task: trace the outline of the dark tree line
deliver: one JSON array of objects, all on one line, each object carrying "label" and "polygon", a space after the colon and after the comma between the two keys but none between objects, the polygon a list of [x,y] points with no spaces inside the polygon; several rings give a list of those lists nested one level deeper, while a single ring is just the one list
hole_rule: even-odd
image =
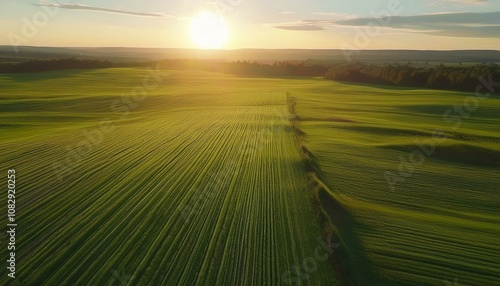
[{"label": "dark tree line", "polygon": [[80,69],[103,68],[109,68],[117,65],[110,61],[100,60],[83,59],[71,58],[66,58],[64,59],[57,59],[35,60],[31,60],[22,62],[14,63],[0,63],[0,72],[5,73],[19,73],[36,72],[56,70],[73,69]]},{"label": "dark tree line", "polygon": [[179,60],[169,60],[161,61],[160,65],[165,68],[180,69],[197,69],[246,76],[264,76],[268,77],[303,76],[323,76],[328,69],[328,66],[317,64],[307,64],[303,62],[289,62],[281,61],[270,64],[255,62],[241,61],[231,62],[227,62],[203,60],[181,59]]},{"label": "dark tree line", "polygon": [[[441,66],[430,68],[421,68],[413,67],[409,64],[405,65],[370,65],[358,63],[336,65],[329,68],[325,65],[300,62],[288,62],[282,61],[269,64],[265,63],[242,61],[232,62],[192,59],[183,59],[148,62],[115,63],[108,60],[90,59],[71,58],[39,60],[35,59],[23,62],[11,63],[0,63],[0,72],[7,73],[39,72],[44,71],[70,69],[89,69],[119,67],[140,67],[161,65],[160,67],[168,69],[197,69],[246,76],[281,77],[296,76],[323,76],[327,79],[372,84],[384,84],[402,86],[465,91],[474,91],[481,84],[480,77],[488,81],[491,77],[494,82],[500,81],[500,66],[495,64],[485,64],[470,66]],[[500,93],[500,88],[496,87],[495,93]]]},{"label": "dark tree line", "polygon": [[[495,81],[500,81],[500,66],[493,64],[484,64],[465,67],[463,66],[447,66],[441,65],[434,68],[419,68],[408,65],[369,65],[358,63],[333,66],[329,69],[324,77],[327,79],[362,83],[377,84],[382,84],[413,87],[423,87],[427,88],[464,91],[475,91],[478,86],[481,82],[480,78],[484,78],[487,82],[490,77]],[[500,88],[496,88],[495,93],[500,93]]]},{"label": "dark tree line", "polygon": [[234,62],[227,62],[191,59],[165,60],[157,62],[141,62],[115,63],[107,60],[67,58],[63,59],[32,60],[14,63],[0,63],[0,72],[7,73],[15,73],[36,72],[69,69],[87,69],[100,68],[123,67],[136,67],[155,66],[159,63],[162,68],[175,69],[196,69],[240,75],[257,76],[323,76],[329,67],[317,64],[306,64],[303,62],[296,63],[284,62],[276,62],[273,64],[266,64],[255,62],[240,61]]}]

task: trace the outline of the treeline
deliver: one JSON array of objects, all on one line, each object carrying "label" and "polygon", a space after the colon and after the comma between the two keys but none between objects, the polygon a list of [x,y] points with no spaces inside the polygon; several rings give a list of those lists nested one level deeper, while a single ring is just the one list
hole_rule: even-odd
[{"label": "treeline", "polygon": [[35,60],[31,60],[22,62],[12,63],[0,63],[0,73],[19,73],[36,72],[57,70],[72,69],[81,69],[104,68],[109,68],[118,65],[106,60],[81,59],[73,58],[66,58],[64,59],[55,59]]},{"label": "treeline", "polygon": [[[494,80],[500,81],[500,66],[496,64],[483,64],[471,66],[448,66],[442,65],[432,68],[421,68],[413,67],[409,64],[405,65],[369,65],[358,63],[352,64],[342,64],[331,67],[326,73],[325,78],[327,79],[360,83],[379,84],[414,87],[422,87],[434,89],[454,90],[463,91],[470,91],[474,92],[481,83],[480,79],[482,76],[487,82],[490,77]],[[495,93],[500,93],[500,88],[497,88]]]},{"label": "treeline", "polygon": [[[320,64],[301,62],[292,62],[280,61],[272,63],[264,63],[243,61],[229,62],[211,60],[187,59],[166,60],[149,62],[140,62],[118,63],[107,60],[93,59],[81,59],[73,58],[39,60],[35,59],[23,62],[8,62],[0,63],[0,73],[12,73],[35,72],[69,69],[91,69],[121,67],[143,67],[160,65],[161,68],[170,69],[194,69],[225,73],[243,76],[279,77],[298,76],[323,76],[327,79],[360,83],[377,84],[464,91],[470,91],[474,92],[481,83],[481,77],[487,81],[491,77],[493,81],[500,81],[500,66],[496,64],[483,64],[471,66],[448,66],[442,65],[435,67],[414,67],[410,64],[402,65],[371,65],[358,63],[334,65],[330,67]],[[500,93],[500,88],[496,88],[495,93]]]},{"label": "treeline", "polygon": [[267,77],[294,76],[324,76],[328,68],[327,66],[318,64],[307,64],[304,62],[294,62],[278,61],[271,64],[264,63],[243,61],[228,62],[204,60],[182,59],[176,60],[165,60],[160,62],[160,66],[163,68],[180,69],[197,69],[209,71],[225,73],[243,76],[263,76]]},{"label": "treeline", "polygon": [[0,63],[0,73],[15,73],[36,72],[57,70],[70,69],[89,69],[100,68],[123,67],[136,67],[155,66],[159,63],[162,68],[171,69],[197,69],[239,75],[275,77],[278,76],[323,76],[328,69],[326,66],[317,64],[307,64],[303,62],[276,62],[272,64],[267,64],[255,62],[240,61],[234,62],[228,62],[208,60],[186,59],[156,61],[152,62],[141,62],[115,63],[107,60],[67,58],[63,59],[31,60],[28,61],[13,63]]}]

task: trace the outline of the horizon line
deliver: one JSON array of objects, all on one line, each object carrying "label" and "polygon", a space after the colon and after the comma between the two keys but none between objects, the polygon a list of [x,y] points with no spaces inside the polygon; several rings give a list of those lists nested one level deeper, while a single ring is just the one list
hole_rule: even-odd
[{"label": "horizon line", "polygon": [[[230,51],[253,50],[285,50],[308,51],[345,51],[342,49],[334,48],[330,49],[326,48],[246,48],[224,49],[210,49],[188,48],[159,47],[144,47],[122,46],[47,46],[41,45],[39,46],[15,46],[18,48],[55,48],[82,49],[129,49],[172,50],[184,50],[205,52],[224,51]],[[438,51],[446,51],[489,51],[500,52],[500,49],[432,49],[400,49],[396,48],[392,49],[364,49],[354,50],[359,52],[368,51]],[[0,44],[0,47],[12,47],[12,45],[4,44]]]}]

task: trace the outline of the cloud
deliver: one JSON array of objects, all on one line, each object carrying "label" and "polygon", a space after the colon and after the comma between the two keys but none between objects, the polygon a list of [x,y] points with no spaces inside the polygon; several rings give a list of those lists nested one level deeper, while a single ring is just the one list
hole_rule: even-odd
[{"label": "cloud", "polygon": [[272,27],[279,29],[287,30],[300,31],[315,31],[326,30],[322,26],[311,23],[303,22],[299,22],[295,23],[285,23],[273,26]]},{"label": "cloud", "polygon": [[340,20],[349,19],[359,18],[359,15],[355,14],[340,13],[332,12],[316,12],[318,13],[313,13],[314,15],[325,16],[329,17],[332,19],[336,19]]},{"label": "cloud", "polygon": [[461,8],[469,6],[476,6],[483,5],[488,3],[488,0],[444,0],[440,1],[437,1],[427,2],[425,6],[443,8],[448,7]]},{"label": "cloud", "polygon": [[467,4],[478,4],[485,3],[488,1],[486,0],[448,0],[448,2],[455,2]]},{"label": "cloud", "polygon": [[[394,16],[390,18],[384,18],[378,19],[384,23],[389,23],[383,26],[388,28],[399,29],[411,29],[416,32],[433,35],[459,37],[488,38],[500,38],[500,12],[487,12],[485,13],[452,13],[430,14],[411,16]],[[364,26],[372,24],[377,21],[372,18],[359,18],[347,20],[335,21],[335,25],[348,26]]]},{"label": "cloud", "polygon": [[121,14],[134,16],[157,17],[168,17],[170,16],[160,13],[146,13],[129,11],[113,9],[91,6],[81,4],[67,3],[52,3],[48,1],[41,1],[35,5],[39,6],[56,7],[63,9],[92,11]]},{"label": "cloud", "polygon": [[388,18],[363,18],[341,19],[311,20],[303,20],[291,23],[278,23],[272,24],[269,26],[279,29],[302,31],[329,30],[341,27],[359,27],[379,25],[383,28],[402,32],[417,33],[440,36],[457,37],[484,38],[500,38],[500,12],[487,12],[483,13],[450,13],[428,14],[412,16],[395,16]]}]

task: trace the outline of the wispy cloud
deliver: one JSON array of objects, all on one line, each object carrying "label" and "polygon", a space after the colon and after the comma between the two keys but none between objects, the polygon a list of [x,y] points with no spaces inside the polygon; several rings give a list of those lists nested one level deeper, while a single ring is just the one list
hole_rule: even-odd
[{"label": "wispy cloud", "polygon": [[466,4],[480,4],[485,3],[488,1],[486,0],[449,0],[446,2],[456,2]]},{"label": "wispy cloud", "polygon": [[429,2],[425,5],[427,6],[434,7],[454,7],[458,8],[459,7],[463,7],[475,5],[475,6],[487,4],[490,1],[486,0],[443,0],[441,1],[437,1]]},{"label": "wispy cloud", "polygon": [[314,15],[325,16],[329,17],[330,19],[334,19],[341,20],[358,18],[361,17],[357,14],[338,13],[334,12],[316,12],[318,13],[313,13]]},{"label": "wispy cloud", "polygon": [[112,13],[128,15],[136,16],[155,17],[172,17],[166,14],[158,13],[149,13],[137,12],[122,10],[105,8],[101,7],[91,6],[81,4],[71,3],[54,3],[47,1],[41,1],[34,5],[40,6],[57,7],[62,9],[77,10],[93,11],[100,12]]},{"label": "wispy cloud", "polygon": [[[485,13],[451,13],[429,14],[410,16],[394,16],[389,19],[383,17],[384,29],[399,30],[403,32],[421,33],[430,35],[456,37],[487,38],[500,38],[500,12],[487,12]],[[361,27],[369,25],[374,25],[377,21],[373,18],[334,19],[334,18],[323,20],[303,20],[295,22],[270,24],[269,26],[279,29],[302,31],[321,30],[325,30],[334,29],[340,27]]]},{"label": "wispy cloud", "polygon": [[[500,12],[487,12],[485,13],[451,13],[433,14],[410,16],[395,16],[391,18],[387,27],[395,29],[406,29],[410,28],[421,33],[443,36],[462,37],[487,38],[500,38]],[[374,18],[359,18],[348,20],[336,21],[334,24],[346,26],[364,26],[374,21]]]},{"label": "wispy cloud", "polygon": [[301,31],[315,31],[326,30],[324,27],[316,23],[312,23],[304,21],[299,21],[301,22],[293,22],[287,23],[273,24],[267,25],[274,28],[286,30]]}]

